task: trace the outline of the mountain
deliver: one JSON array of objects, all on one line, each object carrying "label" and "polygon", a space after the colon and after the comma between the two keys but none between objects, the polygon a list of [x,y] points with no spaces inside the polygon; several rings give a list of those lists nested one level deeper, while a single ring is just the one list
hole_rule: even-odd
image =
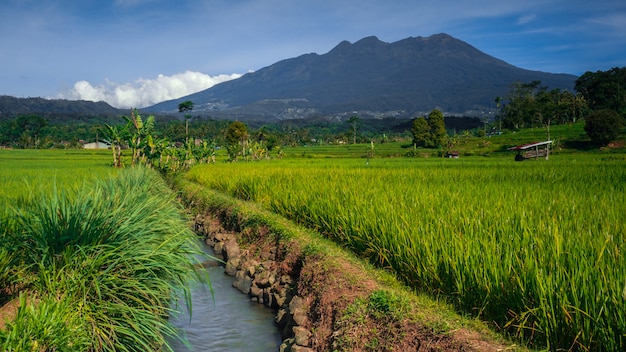
[{"label": "mountain", "polygon": [[75,121],[83,121],[89,118],[96,117],[118,117],[124,114],[128,114],[128,110],[123,110],[115,108],[104,102],[78,101],[73,101],[61,99],[54,100],[41,98],[20,98],[9,96],[0,96],[0,121],[8,120],[20,115],[35,114],[51,119],[53,123],[60,119],[65,120],[62,122]]},{"label": "mountain", "polygon": [[373,36],[364,38],[354,43],[343,41],[326,54],[320,55],[313,53],[281,61],[236,79],[216,85],[206,90],[174,100],[166,101],[143,110],[155,113],[177,113],[179,103],[188,100],[194,101],[194,113],[202,112],[218,117],[235,117],[241,119],[289,119],[323,115],[362,114],[381,117],[388,116],[412,116],[425,113],[437,108],[447,113],[466,114],[478,114],[492,111],[495,107],[494,99],[507,93],[512,83],[518,81],[524,83],[538,80],[551,89],[556,88],[572,90],[577,76],[566,74],[556,74],[522,69],[483,53],[467,43],[445,34],[439,34],[428,37],[412,37],[391,43],[386,43]]}]

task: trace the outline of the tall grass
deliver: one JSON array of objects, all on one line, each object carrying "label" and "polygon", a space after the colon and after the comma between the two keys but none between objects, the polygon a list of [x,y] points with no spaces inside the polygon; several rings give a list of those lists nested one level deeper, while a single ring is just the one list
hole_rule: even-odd
[{"label": "tall grass", "polygon": [[27,350],[48,350],[143,351],[167,348],[167,336],[175,336],[176,332],[167,320],[172,299],[181,295],[189,299],[188,283],[197,278],[194,259],[202,253],[173,196],[156,173],[147,169],[135,168],[122,171],[117,177],[103,178],[76,188],[45,190],[38,196],[19,197],[11,211],[5,211],[2,221],[0,244],[11,256],[3,256],[10,264],[9,271],[21,271],[21,277],[17,283],[14,276],[5,276],[4,280],[17,286],[21,292],[21,299],[17,318],[0,331],[0,349],[8,351]]},{"label": "tall grass", "polygon": [[364,160],[303,160],[296,163],[280,162],[210,166],[200,166],[187,173],[188,178],[238,197],[262,203],[266,207],[308,226],[342,243],[381,266],[392,270],[412,287],[447,297],[463,310],[482,317],[535,346],[544,346],[551,350],[568,349],[615,351],[626,349],[626,262],[623,257],[626,247],[626,165],[621,157],[568,155],[552,157],[550,161],[515,162],[510,158],[420,159],[372,160],[367,168]]}]

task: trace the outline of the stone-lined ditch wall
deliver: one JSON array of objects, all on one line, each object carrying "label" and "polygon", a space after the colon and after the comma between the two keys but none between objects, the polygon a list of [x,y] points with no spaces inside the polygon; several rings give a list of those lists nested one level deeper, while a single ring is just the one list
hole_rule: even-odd
[{"label": "stone-lined ditch wall", "polygon": [[258,243],[250,245],[244,251],[239,247],[237,233],[225,231],[217,220],[207,215],[197,215],[195,219],[195,232],[204,237],[207,245],[213,248],[214,256],[224,262],[225,273],[234,278],[232,285],[244,294],[248,295],[250,299],[276,311],[275,321],[281,332],[283,342],[280,347],[279,352],[310,352],[314,351],[310,346],[311,333],[308,327],[307,305],[305,299],[296,295],[297,282],[299,272],[297,258],[285,257],[284,253],[279,244]]}]

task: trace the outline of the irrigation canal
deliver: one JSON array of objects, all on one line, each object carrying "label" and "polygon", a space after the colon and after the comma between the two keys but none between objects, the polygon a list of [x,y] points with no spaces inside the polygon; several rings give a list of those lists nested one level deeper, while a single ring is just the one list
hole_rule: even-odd
[{"label": "irrigation canal", "polygon": [[[252,301],[238,290],[232,287],[233,277],[225,275],[223,267],[207,267],[214,293],[212,298],[209,286],[198,284],[192,291],[192,313],[191,318],[186,312],[185,304],[177,310],[185,313],[170,317],[170,323],[179,328],[192,346],[188,347],[178,341],[173,341],[171,345],[175,352],[228,351],[272,352],[278,351],[281,343],[281,336],[274,322],[274,312],[263,305]],[[205,245],[207,253],[211,249]]]}]

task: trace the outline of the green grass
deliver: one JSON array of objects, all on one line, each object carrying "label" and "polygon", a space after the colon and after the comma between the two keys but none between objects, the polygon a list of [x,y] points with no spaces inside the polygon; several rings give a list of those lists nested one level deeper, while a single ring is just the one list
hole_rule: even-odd
[{"label": "green grass", "polygon": [[38,195],[42,193],[52,192],[55,184],[63,188],[77,188],[86,182],[92,181],[97,178],[110,176],[115,174],[117,170],[111,167],[111,157],[108,151],[61,150],[6,150],[0,149],[0,178],[3,182],[3,187],[0,188],[0,205],[4,205],[21,198]]},{"label": "green grass", "polygon": [[192,280],[203,279],[195,271],[196,258],[203,252],[198,248],[196,236],[190,231],[182,211],[171,192],[155,171],[139,168],[112,172],[99,154],[74,154],[32,152],[30,159],[28,151],[11,152],[3,151],[0,157],[14,168],[1,171],[16,180],[15,187],[1,195],[5,206],[0,217],[0,263],[6,265],[0,276],[0,295],[3,301],[18,300],[17,317],[0,330],[0,349],[4,351],[36,350],[85,351],[139,351],[167,349],[167,337],[177,334],[167,321],[172,299],[181,295],[189,299],[188,285]]},{"label": "green grass", "polygon": [[626,262],[623,257],[626,235],[626,157],[622,154],[556,154],[549,160],[514,162],[510,153],[488,157],[467,157],[456,160],[436,158],[410,158],[374,159],[367,164],[363,158],[320,158],[197,166],[186,175],[188,179],[237,197],[258,202],[268,209],[316,230],[382,267],[388,268],[413,288],[445,298],[464,311],[492,322],[499,328],[534,346],[558,349],[622,350],[626,348],[626,314],[622,308],[626,299]]}]

